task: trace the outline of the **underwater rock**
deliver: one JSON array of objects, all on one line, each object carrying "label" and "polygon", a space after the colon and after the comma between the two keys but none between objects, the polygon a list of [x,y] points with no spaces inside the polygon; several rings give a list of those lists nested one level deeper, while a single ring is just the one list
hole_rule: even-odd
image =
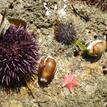
[{"label": "underwater rock", "polygon": [[18,101],[14,99],[10,99],[12,100],[5,101],[2,105],[2,107],[10,107],[8,106],[13,107],[24,107],[22,103],[23,102]]}]

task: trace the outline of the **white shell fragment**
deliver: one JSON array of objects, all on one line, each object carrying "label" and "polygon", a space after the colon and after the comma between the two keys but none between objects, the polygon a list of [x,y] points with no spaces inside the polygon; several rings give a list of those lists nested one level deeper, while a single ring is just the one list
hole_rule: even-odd
[{"label": "white shell fragment", "polygon": [[3,23],[2,21],[3,17],[0,13],[0,35],[1,33],[5,34],[6,30],[8,29],[10,25],[9,21],[5,18],[4,19]]},{"label": "white shell fragment", "polygon": [[89,45],[87,46],[88,54],[92,56],[97,56],[102,54],[106,49],[106,41],[102,40],[96,40],[94,42],[93,40],[90,44],[89,42]]}]

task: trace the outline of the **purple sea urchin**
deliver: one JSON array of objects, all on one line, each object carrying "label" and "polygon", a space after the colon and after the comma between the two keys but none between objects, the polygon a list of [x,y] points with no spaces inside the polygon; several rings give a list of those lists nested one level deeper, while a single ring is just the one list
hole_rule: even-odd
[{"label": "purple sea urchin", "polygon": [[67,45],[69,45],[75,40],[76,34],[76,33],[72,24],[73,23],[62,24],[64,23],[57,22],[55,25],[54,31],[55,37],[55,39],[59,42],[61,42]]},{"label": "purple sea urchin", "polygon": [[26,31],[26,29],[22,27],[16,27],[15,25],[11,25],[7,31],[6,31],[5,35],[0,35],[0,85],[7,88],[16,87],[20,87],[20,85],[25,84],[28,79],[32,79],[31,78],[34,73],[35,68],[35,64],[37,64],[38,56],[38,45],[36,39],[34,39],[33,34]]}]

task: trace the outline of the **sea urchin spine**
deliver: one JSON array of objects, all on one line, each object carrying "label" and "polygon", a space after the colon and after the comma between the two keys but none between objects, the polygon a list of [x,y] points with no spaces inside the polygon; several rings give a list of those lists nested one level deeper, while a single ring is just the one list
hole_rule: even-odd
[{"label": "sea urchin spine", "polygon": [[0,85],[4,87],[19,87],[21,85],[26,83],[26,79],[31,78],[34,73],[35,69],[35,64],[37,64],[38,56],[38,45],[36,39],[32,36],[35,36],[31,33],[27,32],[25,28],[21,27],[16,27],[15,25],[11,25],[4,35],[1,35],[0,38]]}]

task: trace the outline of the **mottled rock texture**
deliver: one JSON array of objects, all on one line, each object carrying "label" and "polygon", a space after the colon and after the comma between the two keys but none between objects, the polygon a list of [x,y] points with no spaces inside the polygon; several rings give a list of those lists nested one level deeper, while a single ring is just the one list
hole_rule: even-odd
[{"label": "mottled rock texture", "polygon": [[[95,62],[91,63],[90,60],[86,60],[81,56],[74,56],[74,50],[78,48],[72,45],[68,46],[65,45],[57,42],[54,38],[53,25],[55,19],[58,19],[62,21],[62,23],[69,22],[74,24],[74,27],[76,31],[77,37],[84,42],[88,41],[96,36],[98,38],[104,39],[103,38],[104,34],[106,26],[107,26],[107,15],[106,11],[102,11],[101,9],[96,7],[93,5],[88,5],[80,1],[65,0],[66,3],[63,2],[63,0],[0,0],[0,12],[3,13],[4,9],[7,8],[7,18],[18,18],[22,19],[26,21],[28,26],[27,28],[31,31],[33,31],[39,35],[37,36],[40,46],[40,57],[47,55],[51,55],[56,59],[57,63],[57,70],[54,79],[48,87],[42,88],[38,87],[37,83],[37,79],[35,79],[35,83],[28,83],[30,90],[26,87],[21,87],[20,91],[19,93],[15,92],[11,92],[11,93],[7,95],[6,93],[1,90],[0,91],[0,107],[107,107],[107,77],[106,73],[104,76],[103,71],[106,70],[107,62],[107,53],[105,52],[100,59]],[[75,74],[80,84],[80,87],[74,89],[74,94],[68,92],[66,88],[62,88],[62,82],[64,75],[69,73],[74,74]],[[66,9],[65,7],[67,15],[61,16],[56,12],[63,7],[65,3],[67,5]],[[46,16],[46,11],[48,10],[52,12],[50,16]],[[44,7],[44,3],[46,3],[47,9]],[[54,8],[56,4],[57,8]],[[76,8],[76,13],[75,11]],[[91,34],[89,33],[92,32]]]}]

